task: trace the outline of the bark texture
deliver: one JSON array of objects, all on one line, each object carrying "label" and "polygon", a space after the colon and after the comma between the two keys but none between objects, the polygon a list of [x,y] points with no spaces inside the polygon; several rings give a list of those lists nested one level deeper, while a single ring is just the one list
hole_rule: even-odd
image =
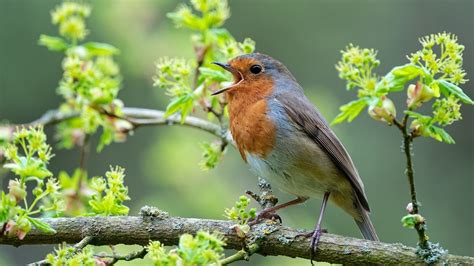
[{"label": "bark texture", "polygon": [[[92,245],[132,244],[147,245],[150,240],[158,240],[166,245],[174,245],[178,243],[180,235],[185,233],[194,234],[199,230],[218,231],[224,235],[227,244],[226,248],[240,250],[246,245],[257,244],[259,248],[257,253],[265,255],[296,257],[309,259],[310,238],[305,236],[309,231],[297,230],[270,222],[255,225],[245,239],[239,238],[232,227],[232,222],[226,221],[202,219],[173,217],[154,208],[144,208],[141,216],[91,217],[41,219],[49,224],[56,230],[56,234],[48,234],[35,230],[30,231],[24,240],[20,240],[16,237],[0,236],[0,244],[17,246],[37,244],[78,243],[87,236],[93,236]],[[376,242],[330,234],[323,234],[317,251],[316,260],[334,263],[355,264],[423,264],[422,260],[415,254],[415,249],[398,244],[391,244]],[[445,255],[440,263],[474,265],[474,258],[451,255]]]}]

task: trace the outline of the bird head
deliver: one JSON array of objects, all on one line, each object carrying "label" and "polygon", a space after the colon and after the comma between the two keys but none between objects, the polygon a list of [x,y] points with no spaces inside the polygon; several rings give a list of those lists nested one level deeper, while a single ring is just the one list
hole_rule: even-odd
[{"label": "bird head", "polygon": [[277,79],[288,78],[294,81],[294,78],[284,65],[270,56],[258,53],[252,53],[239,56],[232,59],[227,63],[214,62],[214,63],[233,74],[234,82],[232,85],[216,91],[212,93],[212,96],[226,92],[231,92],[241,90],[245,88],[252,90],[257,90],[259,86],[268,86],[268,84],[273,84]]}]

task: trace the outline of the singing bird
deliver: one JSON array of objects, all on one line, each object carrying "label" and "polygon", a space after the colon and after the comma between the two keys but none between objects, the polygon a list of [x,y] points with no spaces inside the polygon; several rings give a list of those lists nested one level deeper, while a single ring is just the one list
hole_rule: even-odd
[{"label": "singing bird", "polygon": [[232,73],[234,80],[233,85],[211,93],[215,95],[225,93],[227,98],[230,121],[230,131],[244,161],[248,163],[255,174],[266,179],[283,191],[298,197],[286,203],[264,210],[258,214],[257,219],[261,219],[273,214],[279,209],[304,202],[311,197],[322,197],[321,211],[312,237],[311,250],[312,258],[322,233],[321,224],[328,200],[340,207],[353,217],[365,239],[378,241],[378,237],[369,216],[370,211],[363,184],[356,168],[348,153],[319,111],[311,103],[305,95],[302,88],[287,68],[280,62],[267,55],[255,53],[238,56],[227,63],[213,63]]}]

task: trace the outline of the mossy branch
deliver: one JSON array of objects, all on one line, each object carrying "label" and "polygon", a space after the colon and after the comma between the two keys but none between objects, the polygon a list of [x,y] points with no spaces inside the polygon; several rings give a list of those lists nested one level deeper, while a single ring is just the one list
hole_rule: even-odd
[{"label": "mossy branch", "polygon": [[[246,239],[240,238],[232,228],[233,222],[218,220],[172,217],[166,213],[149,207],[139,216],[91,217],[63,218],[55,218],[41,219],[57,231],[53,234],[49,234],[33,229],[22,241],[16,237],[0,236],[0,244],[17,246],[39,244],[78,243],[87,236],[94,236],[91,245],[99,245],[132,244],[147,245],[150,240],[157,240],[166,245],[177,245],[180,235],[185,233],[194,234],[199,230],[218,231],[223,233],[227,244],[226,248],[240,250],[253,244],[257,244],[259,248],[257,253],[265,255],[296,257],[309,259],[310,237],[302,236],[310,231],[298,230],[272,223],[264,223],[253,226],[251,231]],[[415,253],[415,249],[398,244],[391,244],[376,242],[330,234],[324,234],[321,239],[315,260],[336,263],[343,263],[356,264],[360,263],[377,264],[422,264],[423,262]],[[449,264],[457,264],[474,265],[474,258],[451,255],[444,255],[440,261]]]}]

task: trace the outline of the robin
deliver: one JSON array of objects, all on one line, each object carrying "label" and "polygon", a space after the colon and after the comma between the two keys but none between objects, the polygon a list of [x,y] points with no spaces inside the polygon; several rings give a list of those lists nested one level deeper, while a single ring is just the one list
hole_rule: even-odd
[{"label": "robin", "polygon": [[231,86],[215,91],[212,95],[223,93],[227,96],[230,121],[230,130],[237,147],[244,161],[248,163],[255,174],[265,178],[282,190],[298,198],[262,211],[257,216],[256,221],[270,217],[278,210],[293,205],[302,203],[311,197],[322,197],[321,211],[311,240],[311,259],[322,233],[321,224],[327,204],[329,200],[344,210],[353,217],[365,239],[379,241],[378,237],[369,216],[370,209],[364,190],[364,185],[348,153],[319,111],[311,103],[305,95],[302,88],[287,68],[280,62],[267,55],[255,53],[238,56],[226,63],[213,63],[232,73],[235,81]]}]

